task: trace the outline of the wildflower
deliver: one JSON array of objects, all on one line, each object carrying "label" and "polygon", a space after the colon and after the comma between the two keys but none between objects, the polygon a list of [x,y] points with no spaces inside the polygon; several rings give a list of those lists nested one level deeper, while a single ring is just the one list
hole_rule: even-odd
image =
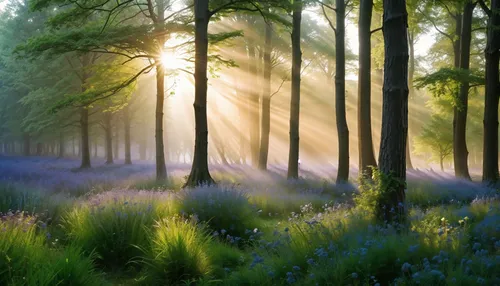
[{"label": "wildflower", "polygon": [[354,272],[354,273],[351,274],[351,276],[353,279],[357,279],[358,278],[358,274]]},{"label": "wildflower", "polygon": [[310,258],[307,260],[307,263],[310,265],[314,265],[315,263],[314,259]]},{"label": "wildflower", "polygon": [[221,233],[223,236],[226,232],[226,230],[224,229],[223,230],[222,228]]},{"label": "wildflower", "polygon": [[480,249],[481,245],[481,244],[476,242],[476,244],[475,242],[472,248],[473,250],[477,250]]},{"label": "wildflower", "polygon": [[410,264],[406,262],[402,265],[401,271],[402,269],[402,272],[409,272],[411,268],[411,264]]},{"label": "wildflower", "polygon": [[299,266],[294,266],[291,268],[295,271],[300,271],[301,270]]}]

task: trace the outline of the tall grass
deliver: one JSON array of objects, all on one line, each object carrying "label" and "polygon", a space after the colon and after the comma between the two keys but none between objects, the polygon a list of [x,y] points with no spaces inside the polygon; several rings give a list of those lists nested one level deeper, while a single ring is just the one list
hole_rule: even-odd
[{"label": "tall grass", "polygon": [[170,200],[168,196],[151,192],[121,192],[115,191],[98,195],[87,202],[82,203],[66,213],[62,219],[62,226],[67,236],[67,240],[78,244],[88,253],[95,251],[98,256],[97,262],[109,269],[130,267],[130,262],[142,253],[135,246],[146,246],[148,241],[147,230],[152,228],[156,220],[161,217],[168,216],[170,212]]}]

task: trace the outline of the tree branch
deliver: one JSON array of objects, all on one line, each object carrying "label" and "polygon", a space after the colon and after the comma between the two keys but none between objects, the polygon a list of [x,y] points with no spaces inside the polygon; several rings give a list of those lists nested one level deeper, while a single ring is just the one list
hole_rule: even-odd
[{"label": "tree branch", "polygon": [[427,15],[418,7],[417,6],[417,10],[433,25],[436,30],[437,31],[441,34],[446,37],[454,44],[454,40],[452,36],[446,33],[439,29],[433,20]]},{"label": "tree branch", "polygon": [[383,27],[378,27],[380,28],[377,28],[371,31],[370,33],[372,34],[377,32],[383,29]]},{"label": "tree branch", "polygon": [[478,0],[479,5],[480,5],[483,10],[487,15],[488,17],[492,17],[492,11],[489,9],[484,1],[485,0]]}]

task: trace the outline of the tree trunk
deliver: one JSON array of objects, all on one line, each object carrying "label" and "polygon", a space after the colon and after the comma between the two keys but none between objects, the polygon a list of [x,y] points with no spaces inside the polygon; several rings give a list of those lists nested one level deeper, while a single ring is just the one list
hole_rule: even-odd
[{"label": "tree trunk", "polygon": [[114,129],[114,139],[113,141],[114,145],[112,149],[113,149],[113,151],[112,155],[115,160],[119,159],[119,140],[120,136],[119,131],[119,125],[115,125],[113,129],[112,130]]},{"label": "tree trunk", "polygon": [[145,128],[142,138],[139,139],[139,158],[141,161],[146,160],[147,160],[147,151],[148,139],[147,141],[148,135]]},{"label": "tree trunk", "polygon": [[59,143],[58,148],[59,146],[58,152],[58,156],[59,158],[63,158],[65,154],[65,146],[64,133],[62,132],[60,132],[59,137]]},{"label": "tree trunk", "polygon": [[271,79],[272,65],[271,61],[272,43],[272,28],[271,23],[266,23],[265,45],[264,50],[264,77],[263,81],[264,87],[262,98],[262,109],[261,132],[261,136],[259,158],[259,169],[263,170],[267,170],[268,154],[269,150],[270,128],[271,102]]},{"label": "tree trunk", "polygon": [[440,158],[440,168],[442,172],[444,172],[444,168],[443,161],[444,160],[441,156]]},{"label": "tree trunk", "polygon": [[250,89],[248,98],[249,102],[249,116],[250,140],[250,147],[252,166],[256,168],[258,167],[259,153],[259,137],[260,133],[259,128],[259,94],[253,83],[258,77],[257,66],[258,57],[256,55],[256,49],[254,45],[251,40],[249,40],[248,49],[249,71],[250,76],[249,79],[249,89]]},{"label": "tree trunk", "polygon": [[[469,84],[466,80],[461,82],[457,105],[454,109],[454,160],[455,176],[460,178],[471,179],[468,168],[468,153],[466,141],[466,127],[468,103]],[[463,15],[460,48],[460,68],[464,70],[469,70],[471,37],[472,33],[472,25],[473,11],[476,4],[468,0],[465,5]]]},{"label": "tree trunk", "polygon": [[405,150],[407,134],[408,112],[408,57],[408,44],[406,0],[384,0],[384,21],[383,28],[385,55],[384,66],[383,103],[382,126],[379,160],[380,172],[395,180],[389,184],[384,184],[387,189],[382,190],[383,196],[378,204],[377,217],[383,221],[391,221],[404,218],[398,215],[404,214],[404,209],[399,206],[403,204],[405,199],[406,163],[406,154]]},{"label": "tree trunk", "polygon": [[195,123],[195,141],[194,156],[191,171],[187,180],[185,186],[195,186],[205,184],[213,184],[214,182],[210,174],[208,167],[208,139],[207,106],[207,82],[208,38],[208,24],[210,19],[209,10],[209,0],[197,0],[194,7],[195,21],[195,99],[194,103]]},{"label": "tree trunk", "polygon": [[111,121],[112,119],[112,115],[109,111],[104,114],[104,122],[105,138],[105,142],[106,164],[112,164],[114,163],[113,156],[113,141],[112,130],[113,130]]},{"label": "tree trunk", "polygon": [[37,144],[36,142],[36,154],[37,156],[41,156],[43,152],[43,147],[42,143],[38,142]]},{"label": "tree trunk", "polygon": [[94,141],[93,139],[94,153],[93,157],[96,158],[97,158],[98,154],[98,142],[96,137]]},{"label": "tree trunk", "polygon": [[359,67],[358,90],[358,138],[359,160],[359,169],[361,173],[371,177],[371,170],[369,166],[377,166],[374,153],[373,144],[371,122],[371,26],[373,6],[372,0],[360,0],[359,23]]},{"label": "tree trunk", "polygon": [[484,115],[483,162],[483,170],[482,181],[488,183],[493,183],[497,182],[499,177],[498,156],[498,110],[500,90],[499,76],[500,44],[500,30],[497,28],[500,27],[500,0],[491,0],[491,15],[489,19],[487,37],[487,45],[485,50],[486,68],[486,75],[485,108]]},{"label": "tree trunk", "polygon": [[345,90],[345,4],[344,0],[336,0],[336,51],[336,63],[335,86],[335,101],[336,121],[338,136],[338,151],[338,172],[336,182],[338,184],[347,182],[349,174],[349,132],[346,117]]},{"label": "tree trunk", "polygon": [[293,4],[292,35],[291,33],[292,51],[291,100],[290,113],[290,142],[287,178],[298,178],[299,143],[299,128],[300,106],[300,90],[302,53],[301,50],[301,33],[300,35],[302,12],[302,0],[295,0]]},{"label": "tree trunk", "polygon": [[79,152],[81,156],[81,164],[80,168],[83,169],[92,167],[91,166],[90,160],[89,127],[89,112],[87,108],[86,107],[82,107],[80,111],[81,140]]},{"label": "tree trunk", "polygon": [[31,145],[30,142],[30,137],[28,133],[24,133],[23,136],[23,155],[26,156],[30,156]]},{"label": "tree trunk", "polygon": [[156,67],[157,73],[157,89],[156,112],[155,132],[156,148],[156,180],[163,180],[167,178],[164,150],[163,129],[163,119],[164,97],[164,67],[160,64]]},{"label": "tree trunk", "polygon": [[72,144],[72,155],[75,156],[76,154],[76,150],[75,137],[73,133]]},{"label": "tree trunk", "polygon": [[[409,85],[409,95],[410,99],[413,96],[414,92],[413,83],[415,68],[415,61],[414,46],[415,42],[414,33],[413,31],[409,33],[409,73],[408,71],[409,79],[408,77]],[[407,170],[412,170],[413,168],[412,162],[411,159],[411,151],[410,146],[411,148],[410,139],[410,131],[409,133],[410,125],[410,119],[408,122],[408,130],[406,144],[406,166]]]},{"label": "tree trunk", "polygon": [[130,128],[130,117],[128,104],[124,109],[124,146],[125,164],[127,165],[132,164],[131,155],[131,149]]}]

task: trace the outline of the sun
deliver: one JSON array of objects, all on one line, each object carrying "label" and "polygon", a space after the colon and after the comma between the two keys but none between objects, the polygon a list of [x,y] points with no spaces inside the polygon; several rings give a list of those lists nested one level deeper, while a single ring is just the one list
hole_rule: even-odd
[{"label": "sun", "polygon": [[165,69],[170,70],[176,70],[184,67],[184,61],[180,58],[174,53],[172,52],[166,51],[161,54],[161,62]]}]

